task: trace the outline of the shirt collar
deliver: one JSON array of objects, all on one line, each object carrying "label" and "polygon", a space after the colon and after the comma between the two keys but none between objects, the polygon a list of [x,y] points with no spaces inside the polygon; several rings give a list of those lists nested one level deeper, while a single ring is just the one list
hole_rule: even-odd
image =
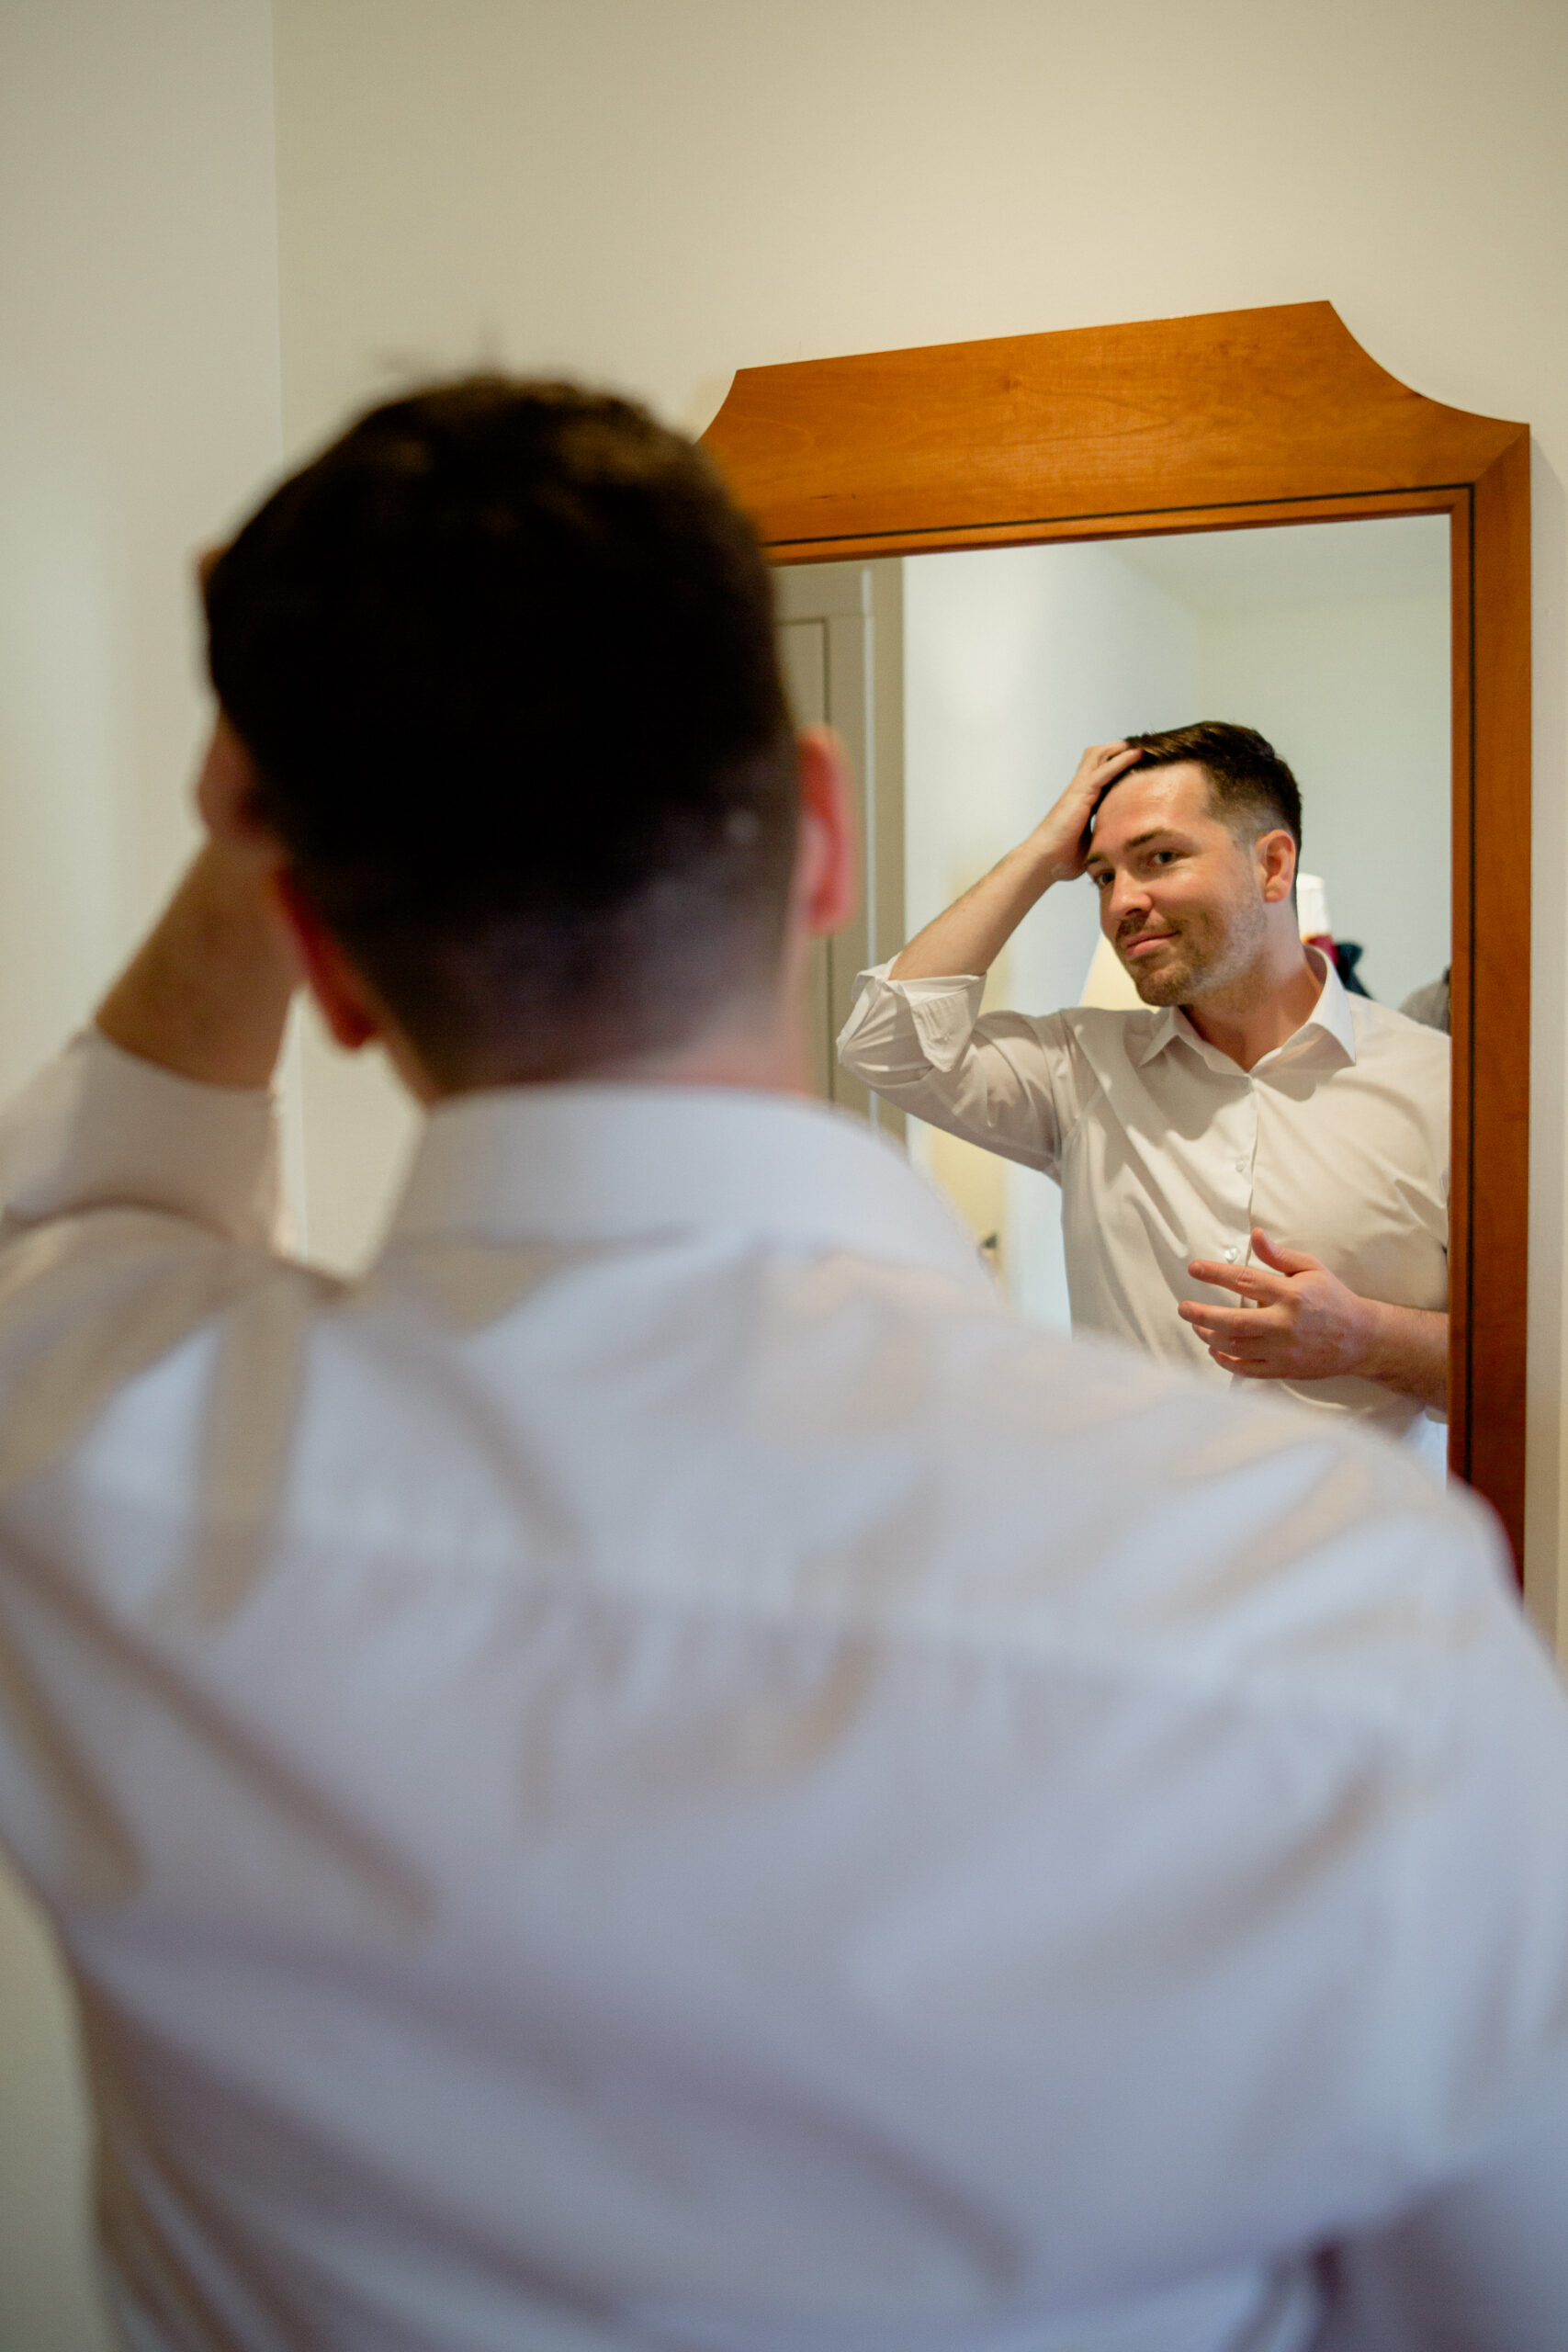
[{"label": "shirt collar", "polygon": [[[1293,1035],[1255,1066],[1255,1071],[1283,1059],[1295,1057],[1314,1042],[1314,1033],[1334,1041],[1350,1065],[1357,1061],[1357,1040],[1350,1001],[1332,960],[1316,947],[1306,948],[1307,956],[1323,979],[1318,997],[1313,1011]],[[1201,1037],[1180,1007],[1163,1007],[1138,1057],[1140,1067],[1147,1064],[1179,1039],[1189,1043],[1204,1059],[1231,1069],[1237,1067]]]},{"label": "shirt collar", "polygon": [[994,1302],[995,1291],[971,1238],[940,1193],[911,1168],[903,1152],[853,1116],[793,1097],[718,1087],[569,1084],[485,1091],[442,1103],[426,1123],[389,1242],[462,1235],[492,1240],[547,1239],[568,1244],[615,1242],[677,1229],[724,1229],[804,1247],[919,1265],[961,1280]]}]

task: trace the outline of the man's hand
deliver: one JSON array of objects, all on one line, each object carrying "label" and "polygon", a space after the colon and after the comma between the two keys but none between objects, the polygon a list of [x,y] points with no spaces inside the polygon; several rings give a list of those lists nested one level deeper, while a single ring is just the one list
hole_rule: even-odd
[{"label": "man's hand", "polygon": [[255,1089],[270,1082],[280,1048],[289,1001],[301,976],[298,958],[276,904],[274,881],[282,857],[277,845],[251,823],[247,813],[253,774],[243,748],[220,718],[206,755],[197,799],[210,833],[154,929],[97,1011],[97,1026],[124,1050],[174,1072],[212,1084]]},{"label": "man's hand", "polygon": [[1087,748],[1069,786],[1035,830],[1029,844],[1046,874],[1048,884],[1078,878],[1083,873],[1090,844],[1090,826],[1101,797],[1113,783],[1142,757],[1141,750],[1120,741]]},{"label": "man's hand", "polygon": [[1142,756],[1139,749],[1119,742],[1090,747],[1084,754],[1071,785],[1033,831],[955,903],[918,933],[893,963],[890,976],[897,980],[986,973],[1022,919],[1054,883],[1077,878],[1084,871],[1092,818],[1103,793]]},{"label": "man's hand", "polygon": [[1439,1410],[1447,1403],[1448,1317],[1439,1312],[1399,1306],[1359,1296],[1312,1255],[1276,1247],[1258,1227],[1250,1236],[1257,1264],[1244,1267],[1215,1261],[1192,1261],[1188,1271],[1195,1281],[1234,1292],[1248,1304],[1235,1309],[1184,1300],[1177,1311],[1198,1333],[1221,1368],[1245,1377],[1307,1381],[1348,1374],[1369,1378]]}]

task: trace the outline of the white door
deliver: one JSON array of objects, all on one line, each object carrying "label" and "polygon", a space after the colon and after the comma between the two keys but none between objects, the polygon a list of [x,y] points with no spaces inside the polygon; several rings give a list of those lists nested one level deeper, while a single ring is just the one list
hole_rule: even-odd
[{"label": "white door", "polygon": [[833,1042],[847,1015],[856,972],[896,953],[903,944],[902,750],[902,564],[893,560],[780,567],[775,572],[781,660],[796,724],[830,724],[845,741],[858,780],[862,888],[858,911],[840,933],[820,944],[814,959],[810,1020],[813,1080],[818,1093],[901,1136],[903,1116],[879,1102],[839,1066]]}]

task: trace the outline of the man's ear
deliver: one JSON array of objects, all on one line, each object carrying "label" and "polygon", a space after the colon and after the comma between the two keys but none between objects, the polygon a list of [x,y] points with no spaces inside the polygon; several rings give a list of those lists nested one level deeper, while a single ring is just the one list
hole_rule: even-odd
[{"label": "man's ear", "polygon": [[813,937],[833,933],[847,921],[856,903],[859,883],[854,780],[849,756],[840,738],[828,727],[811,727],[801,731],[797,743],[801,828],[796,859],[795,902],[804,927]]},{"label": "man's ear", "polygon": [[358,1051],[384,1033],[373,997],[356,969],[322,921],[293,874],[282,865],[272,875],[270,886],[276,909],[295,944],[309,988],[336,1044],[349,1051]]},{"label": "man's ear", "polygon": [[1255,846],[1263,898],[1267,903],[1278,903],[1289,899],[1295,881],[1298,854],[1292,835],[1283,827],[1274,829],[1259,836]]}]

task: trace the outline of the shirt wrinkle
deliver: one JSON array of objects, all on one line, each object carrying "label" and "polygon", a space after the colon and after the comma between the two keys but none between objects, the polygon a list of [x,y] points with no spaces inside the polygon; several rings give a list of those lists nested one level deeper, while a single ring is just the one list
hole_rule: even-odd
[{"label": "shirt wrinkle", "polygon": [[[863,1126],[801,1103],[712,1089],[497,1089],[430,1120],[383,1260],[362,1284],[326,1283],[257,1238],[276,1145],[254,1102],[164,1084],[89,1037],[0,1120],[0,1206],[25,1193],[32,1242],[7,1250],[0,1381],[27,1385],[49,1468],[0,1497],[0,1830],[54,1919],[91,2021],[110,2295],[145,2352],[355,2352],[396,2332],[400,2352],[573,2340],[575,2352],[629,2352],[651,2324],[729,2352],[877,2340],[996,2352],[1002,2326],[1084,2352],[1240,2352],[1260,2312],[1295,2312],[1273,2352],[1303,2352],[1321,2316],[1313,2252],[1462,2177],[1568,2030],[1568,1811],[1539,1794],[1568,1781],[1568,1708],[1517,1616],[1491,1522],[1371,1438],[1010,1317],[942,1201]],[[117,1377],[85,1426],[33,1366],[99,1360],[114,1317]],[[1002,2314],[980,2248],[1005,2247],[1031,2308]],[[209,1283],[209,1304],[170,1353],[146,1346]],[[1096,1083],[1126,1044],[1111,1022]]]}]

